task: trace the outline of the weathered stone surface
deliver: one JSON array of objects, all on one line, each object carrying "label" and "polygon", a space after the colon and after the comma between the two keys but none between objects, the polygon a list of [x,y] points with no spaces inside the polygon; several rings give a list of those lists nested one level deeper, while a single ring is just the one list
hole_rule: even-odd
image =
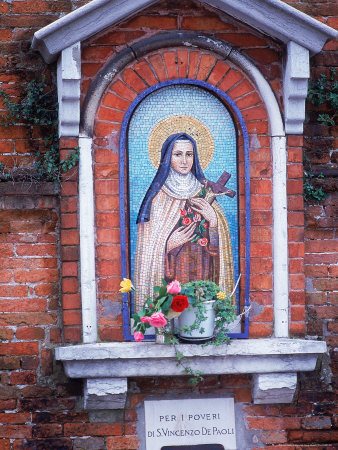
[{"label": "weathered stone surface", "polygon": [[297,373],[270,373],[268,374],[255,374],[253,378],[253,391],[252,389],[254,403],[259,404],[282,403],[288,403],[292,402],[297,385]]}]

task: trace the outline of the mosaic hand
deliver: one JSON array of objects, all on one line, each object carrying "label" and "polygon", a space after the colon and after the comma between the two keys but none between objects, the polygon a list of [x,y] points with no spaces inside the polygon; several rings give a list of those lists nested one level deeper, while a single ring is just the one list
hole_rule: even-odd
[{"label": "mosaic hand", "polygon": [[176,229],[170,236],[167,242],[167,251],[168,253],[175,248],[180,246],[192,240],[196,226],[195,222],[190,224],[190,225],[186,226],[182,226]]},{"label": "mosaic hand", "polygon": [[205,199],[201,198],[191,198],[190,201],[193,210],[200,214],[209,222],[209,226],[212,228],[217,226],[217,217],[215,212],[213,208]]}]

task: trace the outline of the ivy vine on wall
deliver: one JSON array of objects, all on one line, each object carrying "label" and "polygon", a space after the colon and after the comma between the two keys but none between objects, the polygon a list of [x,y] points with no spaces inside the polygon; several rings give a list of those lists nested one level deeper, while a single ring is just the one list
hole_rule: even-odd
[{"label": "ivy vine on wall", "polygon": [[34,127],[41,127],[42,148],[35,151],[33,168],[7,167],[2,163],[0,163],[0,181],[17,181],[21,180],[52,181],[60,181],[62,174],[75,167],[79,159],[79,149],[75,148],[67,154],[65,158],[60,161],[59,152],[58,121],[58,105],[56,91],[49,89],[44,77],[39,80],[33,80],[27,83],[20,101],[15,103],[4,90],[0,88],[0,95],[6,112],[0,115],[0,126],[8,128],[19,123],[23,123],[28,126],[30,133],[30,138],[34,148],[33,137]]},{"label": "ivy vine on wall", "polygon": [[[329,75],[322,73],[320,75],[317,79],[309,83],[308,94],[308,98],[314,106],[321,108],[321,107],[325,107],[325,112],[318,112],[317,121],[321,124],[328,127],[332,127],[336,125],[338,106],[338,81],[336,75],[336,71],[334,68],[330,68]],[[326,199],[328,195],[321,187],[316,186],[316,181],[324,178],[324,174],[314,175],[310,159],[304,154],[304,197],[306,201],[320,203]]]}]

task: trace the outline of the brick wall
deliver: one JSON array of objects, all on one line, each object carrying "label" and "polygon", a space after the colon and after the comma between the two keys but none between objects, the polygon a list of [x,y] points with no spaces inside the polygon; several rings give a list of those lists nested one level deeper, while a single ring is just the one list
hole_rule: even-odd
[{"label": "brick wall", "polygon": [[[61,343],[81,342],[81,323],[78,272],[77,171],[62,181],[60,200],[54,188],[19,184],[0,184],[0,360],[0,449],[137,449],[136,425],[137,417],[135,409],[146,396],[182,395],[192,392],[185,377],[129,379],[129,391],[126,410],[122,411],[84,412],[81,403],[82,383],[64,377],[62,366],[53,360],[53,348]],[[308,103],[304,141],[298,136],[288,138],[288,182],[291,334],[326,340],[331,352],[314,373],[301,374],[297,401],[290,405],[251,405],[250,376],[209,376],[198,389],[199,395],[231,393],[237,402],[244,402],[246,430],[254,436],[252,446],[271,446],[285,450],[309,448],[323,449],[334,448],[337,440],[334,395],[338,359],[332,349],[337,343],[335,318],[337,295],[337,238],[335,229],[337,213],[336,178],[332,177],[337,161],[335,130],[317,124],[315,107]],[[280,47],[274,42],[240,27],[226,16],[219,16],[209,8],[204,9],[195,1],[167,1],[147,10],[139,16],[88,41],[84,46],[82,91],[84,95],[98,69],[129,42],[133,42],[166,30],[197,30],[228,41],[252,58],[269,81],[281,103],[281,86]],[[53,83],[55,66],[46,67],[38,55],[28,49],[34,32],[86,1],[0,1],[0,83],[15,99],[27,81],[44,71]],[[253,210],[253,240],[260,257],[260,248],[271,245],[271,181],[269,176],[261,176],[271,171],[269,145],[260,135],[262,149],[249,155],[253,164],[252,195],[257,197],[257,210]],[[107,150],[105,117],[99,113],[95,143],[96,208],[101,217],[117,220],[117,155]],[[155,82],[146,64],[150,64],[158,81],[176,77],[185,66],[187,52],[168,50],[165,55],[153,54],[127,69],[146,86]],[[31,164],[36,146],[23,123],[6,131],[0,128],[0,162],[25,166]],[[118,286],[119,274],[114,272],[110,262],[119,258],[118,242],[105,241],[118,234],[118,222],[108,228],[103,223],[98,229],[98,271],[104,279],[114,279],[113,289],[107,293],[119,302]],[[253,281],[259,286],[252,299],[266,305],[264,316],[255,318],[256,322],[251,329],[254,337],[271,333],[271,286],[271,267],[268,259],[263,274],[258,260],[252,264]],[[315,169],[324,173],[324,187],[331,194],[322,205],[305,204],[305,232],[302,190],[302,153],[305,149]],[[128,87],[127,72],[120,79],[103,101],[101,110],[115,115],[117,127],[126,108],[138,92]],[[337,26],[336,2],[288,1],[288,3],[332,26]],[[224,63],[214,61],[205,51],[193,74],[219,85],[225,80]],[[336,43],[331,42],[311,60],[312,73],[317,75],[335,63]],[[121,340],[121,317],[112,322],[101,318],[100,327],[101,339]],[[257,98],[253,92],[237,102],[244,112],[257,105]],[[61,151],[74,148],[75,140],[61,141]],[[122,95],[121,87],[132,95]],[[263,280],[267,288],[261,289]]]}]

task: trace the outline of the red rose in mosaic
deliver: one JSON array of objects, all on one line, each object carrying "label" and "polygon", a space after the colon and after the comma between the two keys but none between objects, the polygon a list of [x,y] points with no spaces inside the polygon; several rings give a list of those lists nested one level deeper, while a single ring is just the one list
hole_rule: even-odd
[{"label": "red rose in mosaic", "polygon": [[187,226],[188,225],[192,222],[190,218],[186,217],[184,217],[182,221],[182,224]]},{"label": "red rose in mosaic", "polygon": [[182,216],[186,216],[187,215],[187,211],[184,209],[182,210],[181,208],[180,212]]},{"label": "red rose in mosaic", "polygon": [[171,309],[176,312],[181,312],[189,306],[188,298],[186,296],[182,295],[178,295],[173,298],[171,306]]},{"label": "red rose in mosaic", "polygon": [[198,244],[202,246],[202,247],[207,246],[208,242],[208,239],[206,238],[202,238],[198,240]]}]

